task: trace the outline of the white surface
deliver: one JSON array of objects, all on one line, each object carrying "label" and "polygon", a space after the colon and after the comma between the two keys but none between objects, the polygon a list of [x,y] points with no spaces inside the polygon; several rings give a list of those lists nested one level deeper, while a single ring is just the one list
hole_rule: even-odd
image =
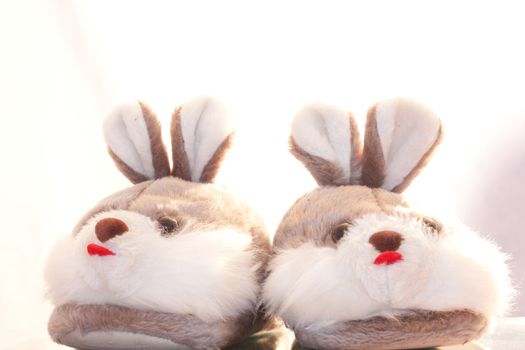
[{"label": "white surface", "polygon": [[[154,107],[166,127],[174,107],[197,96],[214,95],[229,107],[238,127],[236,142],[217,180],[254,205],[274,228],[286,209],[315,182],[287,150],[288,124],[301,106],[317,100],[353,111],[362,124],[366,108],[374,101],[398,95],[412,96],[432,108],[445,124],[445,141],[433,162],[409,189],[408,195],[438,209],[466,216],[465,209],[474,210],[477,202],[486,208],[468,214],[469,225],[491,236],[515,255],[513,266],[517,284],[525,278],[525,236],[522,229],[523,203],[523,157],[510,150],[524,151],[523,132],[516,127],[524,120],[523,85],[525,78],[525,46],[521,44],[525,30],[522,4],[496,1],[309,2],[249,1],[144,2],[38,1],[0,1],[0,101],[0,157],[1,161],[0,210],[2,221],[0,267],[0,348],[45,336],[49,306],[43,302],[43,262],[54,240],[70,231],[81,215],[99,199],[130,184],[114,167],[106,151],[101,128],[103,118],[115,104],[139,97]],[[525,301],[520,297],[515,314],[525,314]],[[515,143],[502,142],[513,134]],[[501,152],[486,153],[497,145]]]}]

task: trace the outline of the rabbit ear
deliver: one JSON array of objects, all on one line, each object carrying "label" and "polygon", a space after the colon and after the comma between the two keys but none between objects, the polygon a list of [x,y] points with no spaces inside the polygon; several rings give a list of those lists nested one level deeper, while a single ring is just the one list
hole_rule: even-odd
[{"label": "rabbit ear", "polygon": [[345,185],[357,183],[359,176],[359,165],[362,146],[359,137],[357,126],[352,115],[331,106],[317,104],[306,107],[297,114],[292,124],[292,130],[290,140],[291,153],[305,165],[319,185]]},{"label": "rabbit ear", "polygon": [[212,182],[215,177],[225,153],[230,147],[233,136],[232,127],[224,106],[217,101],[209,98],[199,98],[176,109],[172,117],[171,129],[172,145],[173,167],[172,175],[188,181],[208,183]]},{"label": "rabbit ear", "polygon": [[106,118],[103,125],[105,139],[108,146],[108,150],[120,171],[134,184],[149,180],[156,179],[169,175],[170,171],[168,156],[161,137],[161,126],[154,113],[143,102],[130,102],[116,107]]},{"label": "rabbit ear", "polygon": [[366,186],[376,188],[380,187],[390,191],[400,193],[405,189],[426,164],[435,148],[439,144],[442,134],[441,123],[438,117],[434,115],[432,111],[420,104],[406,99],[392,99],[377,104],[370,108],[367,118],[362,161],[362,176],[361,183]]}]

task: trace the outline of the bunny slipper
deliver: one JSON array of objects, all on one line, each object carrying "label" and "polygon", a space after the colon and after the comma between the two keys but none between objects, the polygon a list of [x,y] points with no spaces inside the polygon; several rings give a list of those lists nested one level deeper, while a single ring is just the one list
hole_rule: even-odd
[{"label": "bunny slipper", "polygon": [[507,307],[512,291],[505,257],[495,245],[461,225],[448,225],[411,207],[400,194],[424,166],[440,141],[442,132],[440,120],[424,106],[405,99],[395,99],[378,103],[369,110],[362,147],[353,116],[330,106],[315,105],[301,111],[294,120],[290,141],[291,151],[309,170],[320,186],[297,200],[282,219],[274,238],[274,256],[269,265],[269,275],[265,282],[263,298],[268,310],[280,316],[295,333],[297,339],[304,347],[324,349],[402,349],[461,344],[477,338],[485,332],[494,316],[502,314]]},{"label": "bunny slipper", "polygon": [[254,211],[226,192],[211,183],[233,138],[222,105],[211,99],[199,99],[174,110],[171,127],[173,166],[171,171],[166,150],[162,142],[160,124],[151,110],[142,103],[130,103],[116,108],[104,122],[104,132],[110,154],[120,170],[134,185],[103,200],[85,215],[74,229],[72,235],[61,240],[52,250],[46,268],[47,295],[56,307],[49,321],[49,333],[56,342],[84,349],[218,349],[238,341],[261,328],[268,319],[259,310],[262,278],[271,252],[270,242],[263,224]]}]

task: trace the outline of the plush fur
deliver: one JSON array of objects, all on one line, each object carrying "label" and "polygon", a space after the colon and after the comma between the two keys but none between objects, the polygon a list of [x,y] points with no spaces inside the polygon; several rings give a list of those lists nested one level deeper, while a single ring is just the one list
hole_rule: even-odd
[{"label": "plush fur", "polygon": [[361,175],[361,171],[362,163],[361,165],[362,158],[363,146],[360,137],[359,131],[356,120],[351,113],[349,113],[350,127],[351,149],[350,167],[351,169],[350,180],[349,184],[360,184]]},{"label": "plush fur", "polygon": [[[69,346],[97,349],[96,334],[115,341],[106,348],[120,349],[133,340],[152,343],[144,347],[162,349],[168,339],[177,344],[194,331],[192,327],[201,327],[198,343],[190,346],[200,349],[214,349],[247,336],[263,326],[260,302],[261,286],[271,249],[265,227],[253,210],[215,185],[206,183],[212,181],[231,142],[230,128],[220,106],[214,101],[200,100],[184,106],[174,114],[173,143],[175,176],[171,176],[166,151],[160,136],[160,125],[151,111],[141,102],[118,107],[105,121],[105,132],[110,152],[119,169],[136,185],[105,198],[86,214],[74,228],[72,236],[62,239],[51,252],[46,268],[47,295],[57,308],[50,321],[50,333],[58,341],[67,341]],[[108,218],[119,219],[128,229],[115,236],[96,231],[97,223]],[[169,235],[163,231],[159,219],[170,216],[179,224]],[[115,254],[106,256],[90,255],[96,251]]]},{"label": "plush fur", "polygon": [[371,108],[367,119],[363,158],[363,184],[372,187],[379,187],[396,192],[402,192],[423,166],[441,139],[441,124],[438,118],[427,108],[415,102],[404,99],[394,99],[379,103]]},{"label": "plush fur", "polygon": [[110,210],[129,210],[148,216],[152,221],[164,216],[171,216],[176,218],[189,229],[199,230],[203,224],[218,228],[225,227],[233,227],[243,232],[249,233],[252,238],[252,247],[257,264],[262,265],[259,270],[261,275],[270,250],[270,243],[262,219],[247,205],[219,187],[213,184],[198,184],[184,181],[174,177],[166,177],[159,180],[144,182],[114,194],[101,201],[84,216],[75,227],[73,234],[76,235],[91,218],[98,213]]},{"label": "plush fur", "polygon": [[212,156],[203,169],[199,179],[199,182],[205,183],[212,182],[216,175],[219,169],[220,165],[226,154],[229,148],[231,147],[233,138],[234,138],[234,134],[230,133],[218,147]]},{"label": "plush fur", "polygon": [[[264,296],[270,310],[282,316],[287,323],[294,327],[320,322],[366,319],[378,314],[394,315],[408,309],[419,309],[437,311],[449,311],[467,308],[488,317],[505,312],[509,298],[509,281],[505,258],[496,247],[465,228],[446,227],[442,233],[438,235],[430,231],[417,217],[406,213],[406,208],[398,208],[395,214],[367,214],[356,220],[336,247],[319,247],[307,242],[298,248],[279,251],[269,267],[271,273],[266,282]],[[403,255],[403,260],[391,265],[375,265],[374,260],[381,253],[368,242],[371,235],[382,230],[393,230],[402,234],[403,240],[398,252]]]},{"label": "plush fur", "polygon": [[165,350],[193,350],[188,346],[176,343],[164,338],[151,336],[139,333],[134,333],[126,331],[116,331],[112,330],[106,331],[91,331],[83,334],[79,330],[75,330],[62,336],[57,342],[65,345],[72,344],[79,349],[85,349],[104,350],[108,348],[108,344],[112,349],[125,350],[142,350],[146,349]]},{"label": "plush fur", "polygon": [[365,139],[365,143],[362,156],[362,167],[361,184],[368,187],[375,188],[380,188],[383,184],[386,173],[386,161],[382,151],[381,140],[378,133],[377,120],[375,117],[377,106],[372,106],[369,110],[367,116],[364,139]]},{"label": "plush fur", "polygon": [[286,213],[278,227],[274,239],[274,248],[280,250],[299,247],[303,244],[308,243],[323,247],[335,247],[331,234],[338,225],[344,222],[352,222],[361,216],[379,212],[392,213],[394,207],[407,207],[406,203],[401,196],[378,189],[372,189],[362,186],[326,186],[317,188],[301,197]]},{"label": "plush fur", "polygon": [[321,184],[327,184],[326,175],[331,174],[329,180],[335,184],[349,184],[356,176],[355,172],[356,156],[360,151],[360,146],[353,141],[357,131],[356,124],[351,115],[331,106],[317,104],[305,108],[298,113],[293,121],[290,145],[293,153],[299,158],[312,173],[317,181]]},{"label": "plush fur", "polygon": [[148,134],[150,141],[150,147],[152,155],[152,161],[155,175],[154,178],[157,179],[170,175],[170,168],[169,161],[166,149],[162,139],[162,135],[161,126],[155,114],[148,105],[141,101],[139,101],[142,111],[143,117],[147,127]]},{"label": "plush fur", "polygon": [[290,152],[304,164],[306,168],[313,169],[311,172],[313,177],[319,185],[328,185],[348,181],[345,177],[342,168],[320,157],[315,156],[308,153],[299,147],[293,138],[289,139]]},{"label": "plush fur", "polygon": [[[224,140],[232,133],[232,128],[227,114],[223,105],[217,101],[209,98],[200,98],[183,105],[179,112],[180,118],[180,134],[184,140],[183,144],[185,153],[187,157],[188,164],[192,181],[200,181],[202,175],[206,166],[223,144]],[[176,141],[174,142],[180,144],[180,142]]]},{"label": "plush fur", "polygon": [[172,158],[173,164],[172,175],[179,178],[189,181],[192,181],[191,171],[188,156],[185,149],[185,142],[184,137],[182,131],[181,111],[182,107],[177,107],[172,115],[170,131],[171,135],[172,151]]},{"label": "plush fur", "polygon": [[305,346],[330,350],[377,350],[433,348],[439,346],[462,344],[479,337],[487,330],[487,321],[483,316],[467,310],[461,310],[449,312],[440,312],[412,310],[394,318],[376,317],[365,320],[340,322],[296,328],[295,333],[298,340]]},{"label": "plush fur", "polygon": [[139,197],[152,183],[152,181],[145,181],[110,195],[98,202],[96,206],[85,213],[72,230],[72,234],[75,235],[79,232],[89,219],[90,220],[95,215],[104,211],[119,209],[127,209],[130,203]]},{"label": "plush fur", "polygon": [[[84,279],[97,286],[97,280],[103,283],[90,292],[84,302],[103,302],[106,295],[107,301],[120,305],[133,305],[134,312],[153,312],[159,306],[157,296],[148,292],[159,292],[158,288],[152,289],[149,285],[166,285],[166,292],[184,298],[173,299],[170,305],[189,309],[198,304],[196,308],[188,313],[171,313],[169,317],[186,318],[198,312],[201,317],[213,318],[224,311],[225,316],[214,322],[201,320],[201,327],[209,326],[208,332],[215,332],[220,323],[221,334],[229,333],[234,324],[249,322],[242,327],[234,329],[236,339],[243,338],[262,327],[263,323],[254,323],[245,318],[249,314],[254,315],[259,305],[260,288],[269,256],[270,244],[261,220],[248,206],[212,184],[195,184],[172,177],[168,177],[157,180],[141,183],[104,199],[81,220],[73,237],[65,239],[66,248],[77,247],[71,252],[57,247],[49,259],[47,271],[48,275],[49,297],[59,297],[58,304],[76,293],[81,296],[91,288]],[[130,217],[125,221],[137,219],[139,224],[146,226],[134,238],[124,233],[114,245],[126,243],[123,248],[115,248],[118,257],[119,250],[126,249],[135,256],[122,258],[122,269],[107,268],[114,263],[104,264],[105,257],[90,257],[80,243],[75,243],[91,230],[91,236],[96,240],[93,224],[96,220],[116,212]],[[162,237],[155,221],[162,216],[171,216],[183,224],[184,229],[169,237]],[[54,333],[67,332],[72,327],[80,327],[77,323],[88,322],[79,316],[64,316],[66,321],[55,324]],[[171,339],[177,340],[181,334],[190,334],[194,323],[176,323],[179,331],[171,333]],[[121,325],[120,330],[126,332],[145,327],[156,329],[149,321],[142,326],[135,324],[137,318],[132,318],[129,323]],[[223,272],[230,283],[224,284],[222,280],[203,281],[204,275],[197,275],[199,271],[213,274],[220,279]],[[70,280],[67,285],[63,280],[73,276],[77,267],[85,274],[74,281]],[[185,276],[181,289],[176,281],[167,278],[182,278],[185,272],[192,277]],[[240,262],[244,259],[248,265],[241,266],[223,265],[227,262]],[[99,264],[81,264],[90,258],[98,259]],[[221,291],[231,295],[222,294],[226,299],[212,300],[215,295],[220,297]],[[169,304],[170,298],[165,296],[161,289],[162,301]],[[122,316],[117,313],[104,317],[118,319]],[[205,290],[196,288],[199,281],[204,283]],[[252,285],[255,289],[255,300],[250,298]],[[147,247],[158,247],[161,251],[149,251]],[[166,310],[162,304],[159,312],[166,315]],[[154,269],[149,277],[146,273],[148,267]],[[228,242],[228,238],[234,238],[235,246]],[[107,323],[101,323],[97,329],[103,329]],[[112,280],[112,276],[120,279],[122,283]],[[200,340],[204,344],[211,339],[205,338]],[[135,244],[144,242],[131,252]],[[205,293],[210,299],[201,299]],[[209,266],[205,267],[204,262],[210,262]],[[127,267],[131,272],[125,275]],[[74,312],[68,308],[64,312]],[[116,310],[110,307],[109,313]],[[206,253],[213,255],[202,257]],[[64,263],[68,255],[69,261]]]},{"label": "plush fur", "polygon": [[[152,349],[166,349],[165,342],[159,340],[166,340],[172,343],[170,349],[176,348],[176,344],[183,345],[196,349],[219,349],[241,340],[248,334],[255,330],[263,328],[268,321],[261,314],[245,313],[239,317],[209,322],[205,322],[192,315],[176,314],[128,308],[114,305],[87,305],[67,304],[56,308],[51,316],[48,327],[51,337],[58,343],[73,346],[82,343],[84,348],[95,348],[96,341],[89,342],[89,334],[119,332],[123,338],[127,334],[144,335],[157,338],[153,339],[143,338],[144,344],[143,348]],[[131,344],[111,348],[118,349],[129,349]]]},{"label": "plush fur", "polygon": [[[158,225],[144,215],[128,211],[110,211],[96,216],[86,224],[76,237],[67,237],[58,243],[52,251],[46,275],[49,287],[49,295],[52,302],[58,305],[70,303],[91,304],[111,304],[176,313],[191,313],[206,321],[221,319],[252,309],[257,300],[256,266],[249,248],[251,241],[250,235],[233,229],[208,229],[204,226],[200,231],[184,230],[169,238],[161,236]],[[103,218],[119,218],[128,225],[129,231],[102,244],[94,233],[94,225]],[[85,250],[89,243],[101,244],[117,254],[110,257],[89,256]]]},{"label": "plush fur", "polygon": [[[341,159],[348,159],[348,148],[341,138],[327,137],[338,142],[319,142],[341,123],[341,114],[333,111],[319,120],[307,114],[302,118],[300,128],[292,129],[292,152],[308,169],[321,186],[298,199],[282,219],[274,238],[274,252],[263,291],[263,299],[268,309],[283,318],[304,345],[325,349],[362,349],[417,348],[461,343],[479,337],[488,322],[507,309],[512,292],[505,255],[500,252],[497,246],[461,225],[432,225],[430,219],[409,206],[400,194],[424,166],[441,138],[440,120],[419,104],[403,99],[381,102],[369,110],[362,155],[357,151],[350,162],[361,187],[350,181],[341,183]],[[377,264],[386,245],[391,257],[390,264]],[[346,135],[348,142],[357,143],[357,137]],[[412,319],[405,319],[406,314],[415,312],[418,316]],[[341,238],[338,227],[347,227]],[[396,244],[384,240],[396,236]],[[296,131],[304,140],[297,142]],[[329,157],[328,149],[336,154]]]},{"label": "plush fur", "polygon": [[132,182],[136,183],[151,179],[159,178],[169,174],[169,165],[166,152],[161,139],[161,135],[160,126],[156,118],[149,108],[138,102],[134,102],[126,104],[120,105],[113,110],[104,121],[104,134],[109,150],[110,154],[115,161],[118,167]]}]

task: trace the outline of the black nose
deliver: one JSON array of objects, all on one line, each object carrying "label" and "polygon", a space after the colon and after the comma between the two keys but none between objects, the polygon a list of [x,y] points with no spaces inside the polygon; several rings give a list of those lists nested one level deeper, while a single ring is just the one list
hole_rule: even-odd
[{"label": "black nose", "polygon": [[381,231],[373,234],[369,239],[369,243],[373,245],[377,250],[381,252],[390,251],[396,251],[400,247],[403,237],[398,233],[394,231]]},{"label": "black nose", "polygon": [[102,242],[108,241],[110,239],[118,235],[122,235],[124,233],[128,231],[128,227],[122,220],[115,218],[105,218],[99,221],[98,221],[95,227],[95,232],[98,239]]}]

